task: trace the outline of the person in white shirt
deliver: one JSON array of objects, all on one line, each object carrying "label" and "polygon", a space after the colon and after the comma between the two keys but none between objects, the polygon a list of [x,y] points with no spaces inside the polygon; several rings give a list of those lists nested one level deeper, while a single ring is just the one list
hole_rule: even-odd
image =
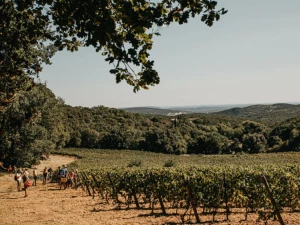
[{"label": "person in white shirt", "polygon": [[25,175],[29,177],[29,172],[27,168],[26,168],[24,172],[23,171],[24,175]]},{"label": "person in white shirt", "polygon": [[17,182],[17,191],[21,191],[21,186],[22,178],[22,174],[20,170],[17,170],[15,177],[15,179]]}]

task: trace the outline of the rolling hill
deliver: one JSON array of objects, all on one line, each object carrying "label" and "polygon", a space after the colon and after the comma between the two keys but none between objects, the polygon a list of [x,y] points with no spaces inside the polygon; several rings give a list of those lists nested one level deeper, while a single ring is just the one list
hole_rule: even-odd
[{"label": "rolling hill", "polygon": [[130,108],[123,108],[121,109],[127,112],[134,113],[146,114],[157,115],[163,115],[172,116],[178,114],[185,114],[189,113],[188,111],[178,110],[164,109],[152,107],[134,107]]},{"label": "rolling hill", "polygon": [[[251,120],[255,120],[266,124],[273,125],[278,124],[288,119],[300,116],[300,105],[291,104],[285,103],[278,103],[276,104],[269,104],[245,105],[220,105],[212,106],[178,107],[163,108],[153,107],[141,107],[123,108],[123,110],[127,112],[144,114],[153,115],[165,115],[172,116],[178,114],[193,114],[198,113],[213,114],[223,116],[235,117],[244,118]],[[242,106],[240,107],[233,107],[235,106]],[[228,108],[232,106],[232,108]]]},{"label": "rolling hill", "polygon": [[270,122],[274,124],[279,123],[283,121],[291,118],[300,116],[300,105],[296,105],[283,103],[277,103],[279,104],[265,105],[254,105],[242,108],[234,108],[214,113],[214,114],[230,116],[237,117],[245,118],[253,120],[257,120],[261,122]]},{"label": "rolling hill", "polygon": [[163,107],[165,106],[157,107],[139,107],[121,108],[122,110],[133,113],[149,114],[156,115],[167,115],[181,112],[182,114],[193,113],[212,113],[222,111],[236,107],[242,107],[249,106],[249,104],[236,104],[234,105],[214,105],[194,106],[181,106]]},{"label": "rolling hill", "polygon": [[248,104],[236,104],[234,105],[212,105],[194,106],[185,106],[171,107],[165,108],[167,107],[161,107],[161,108],[173,110],[186,111],[194,113],[212,113],[226,110],[231,109],[237,107],[242,107],[251,106]]}]

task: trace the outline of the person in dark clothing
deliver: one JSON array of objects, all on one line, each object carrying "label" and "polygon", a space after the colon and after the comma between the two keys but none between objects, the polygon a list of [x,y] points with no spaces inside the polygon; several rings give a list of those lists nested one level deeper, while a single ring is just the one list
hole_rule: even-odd
[{"label": "person in dark clothing", "polygon": [[33,171],[33,175],[34,181],[33,182],[33,186],[37,186],[37,167],[34,167]]},{"label": "person in dark clothing", "polygon": [[47,177],[48,173],[47,168],[46,166],[43,171],[43,184],[46,184]]},{"label": "person in dark clothing", "polygon": [[48,175],[48,180],[50,180],[51,182],[52,177],[52,173],[53,171],[51,167],[49,167],[48,171],[47,169]]}]

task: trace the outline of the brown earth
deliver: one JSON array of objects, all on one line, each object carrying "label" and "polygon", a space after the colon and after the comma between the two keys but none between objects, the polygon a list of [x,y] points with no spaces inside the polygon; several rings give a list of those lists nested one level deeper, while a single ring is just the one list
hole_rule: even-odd
[{"label": "brown earth", "polygon": [[[144,209],[140,210],[134,209],[134,205],[131,205],[129,209],[125,207],[117,210],[115,204],[106,204],[106,202],[98,198],[94,199],[86,194],[82,189],[73,189],[59,190],[58,184],[50,183],[45,185],[39,180],[37,186],[29,187],[29,197],[24,198],[24,191],[17,192],[16,183],[11,176],[5,175],[0,178],[0,225],[6,225],[29,224],[35,225],[39,224],[86,225],[92,224],[115,225],[171,224],[182,224],[182,221],[174,209],[167,208],[167,216],[162,216],[158,206],[152,214],[150,209]],[[243,211],[237,210],[229,215],[229,221],[225,221],[225,213],[218,213],[215,218],[216,222],[213,224],[222,225],[236,225],[241,224],[243,225],[266,224],[262,221],[257,222],[258,214],[249,213],[247,221],[244,221],[245,216]],[[45,166],[55,168],[60,165],[67,164],[75,160],[75,158],[55,155],[51,155],[49,159],[41,162],[38,166],[38,171],[41,171]],[[294,213],[286,212],[281,214],[286,225],[300,225],[300,213]],[[211,224],[212,215],[205,216],[200,213],[201,224]],[[190,224],[195,223],[195,219],[191,210],[185,218],[186,224]],[[267,225],[280,225],[278,221],[269,220]]]}]

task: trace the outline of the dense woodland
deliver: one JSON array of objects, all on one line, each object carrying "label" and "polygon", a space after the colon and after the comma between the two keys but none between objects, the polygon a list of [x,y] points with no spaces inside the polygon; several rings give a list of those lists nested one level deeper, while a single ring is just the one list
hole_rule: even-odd
[{"label": "dense woodland", "polygon": [[300,145],[300,115],[295,117],[294,111],[290,114],[291,118],[287,119],[289,110],[286,110],[284,116],[265,118],[259,122],[245,118],[212,114],[187,114],[174,117],[155,115],[145,115],[134,113],[129,113],[122,110],[100,106],[90,108],[84,107],[73,107],[65,104],[63,99],[57,97],[43,84],[37,84],[31,90],[19,95],[15,102],[12,103],[4,113],[0,114],[0,153],[1,159],[8,163],[20,165],[36,164],[42,155],[47,155],[52,149],[70,148],[123,149],[156,152],[170,154],[223,154],[254,153],[288,151],[299,151]]}]

